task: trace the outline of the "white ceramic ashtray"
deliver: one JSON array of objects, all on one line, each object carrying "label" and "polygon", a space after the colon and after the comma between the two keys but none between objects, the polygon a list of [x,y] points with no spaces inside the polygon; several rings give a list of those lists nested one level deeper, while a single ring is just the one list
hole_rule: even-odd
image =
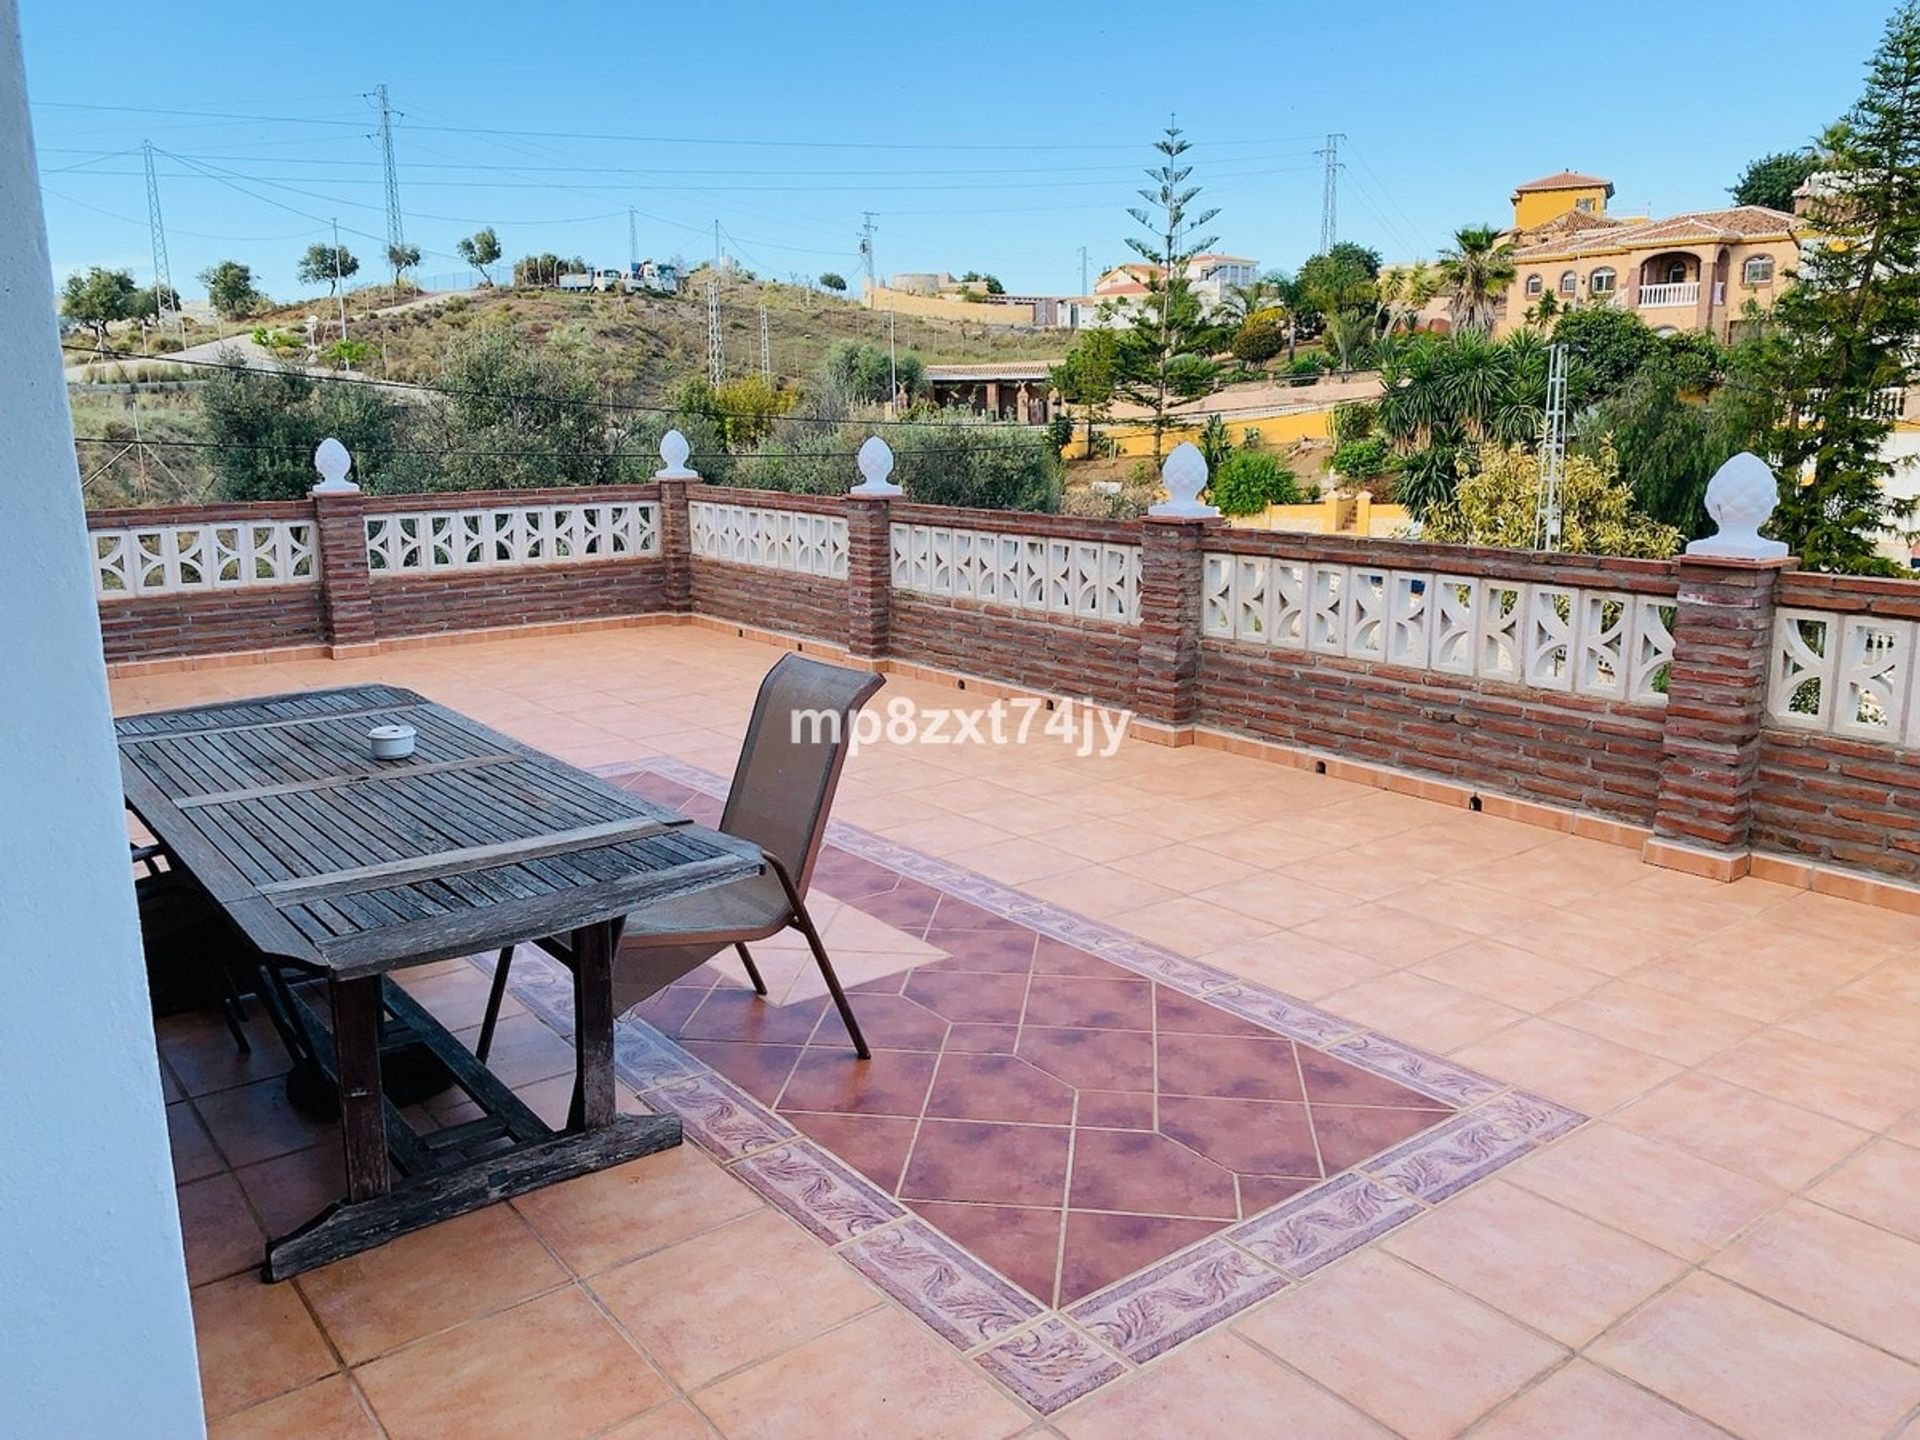
[{"label": "white ceramic ashtray", "polygon": [[415,727],[403,724],[374,726],[367,732],[373,758],[381,760],[389,760],[405,758],[413,755],[416,739]]}]

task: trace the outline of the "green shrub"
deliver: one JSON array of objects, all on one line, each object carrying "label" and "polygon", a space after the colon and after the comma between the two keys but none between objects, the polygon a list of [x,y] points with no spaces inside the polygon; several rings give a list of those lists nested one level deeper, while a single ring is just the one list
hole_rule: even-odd
[{"label": "green shrub", "polygon": [[1242,450],[1229,457],[1213,475],[1210,490],[1211,502],[1226,515],[1235,516],[1261,513],[1268,505],[1298,503],[1299,497],[1295,474],[1269,452]]},{"label": "green shrub", "polygon": [[1354,482],[1364,482],[1380,478],[1392,472],[1395,467],[1395,457],[1387,441],[1379,437],[1351,440],[1338,446],[1332,457],[1331,468],[1340,476]]}]

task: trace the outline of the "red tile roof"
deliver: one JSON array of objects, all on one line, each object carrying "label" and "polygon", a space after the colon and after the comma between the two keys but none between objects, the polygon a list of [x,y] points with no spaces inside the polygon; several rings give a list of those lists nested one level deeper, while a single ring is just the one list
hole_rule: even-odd
[{"label": "red tile roof", "polygon": [[1558,235],[1517,251],[1515,258],[1522,261],[1608,250],[1644,248],[1664,244],[1717,240],[1735,242],[1767,238],[1790,238],[1805,225],[1791,214],[1761,206],[1740,206],[1724,209],[1694,212],[1622,226],[1594,229],[1571,235]]},{"label": "red tile roof", "polygon": [[1554,174],[1542,177],[1515,187],[1514,195],[1528,192],[1603,187],[1610,197],[1614,191],[1612,182],[1602,177],[1564,170]]}]

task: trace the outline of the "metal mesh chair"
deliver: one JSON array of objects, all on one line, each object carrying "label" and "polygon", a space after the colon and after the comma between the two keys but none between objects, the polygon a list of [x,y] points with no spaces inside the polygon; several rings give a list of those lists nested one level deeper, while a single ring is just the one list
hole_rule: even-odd
[{"label": "metal mesh chair", "polygon": [[[736,951],[757,994],[768,990],[747,946],[792,927],[804,936],[858,1054],[867,1059],[871,1054],[804,901],[843,765],[854,714],[883,683],[881,676],[790,654],[778,661],[761,683],[718,829],[761,846],[766,868],[748,879],[665,901],[628,915],[612,970],[615,1013],[624,1012],[731,947]],[[499,957],[475,1055],[484,1061],[491,1044],[513,954],[510,946]],[[556,938],[540,944],[564,961],[564,946]]]}]

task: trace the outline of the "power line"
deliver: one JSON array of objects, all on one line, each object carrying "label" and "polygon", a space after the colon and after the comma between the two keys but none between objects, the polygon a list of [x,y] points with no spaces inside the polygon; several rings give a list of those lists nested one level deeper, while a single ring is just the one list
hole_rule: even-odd
[{"label": "power line", "polygon": [[[1132,142],[889,142],[776,138],[657,135],[587,131],[538,130],[453,124],[412,126],[418,130],[476,135],[565,140],[583,140],[664,145],[725,146],[747,148],[925,152],[966,151],[1009,153],[1096,151],[1130,152],[1137,148]],[[35,104],[36,109],[61,109],[209,119],[224,122],[276,123],[352,127],[358,122],[333,118],[232,113],[194,109],[42,101]],[[1274,145],[1316,139],[1312,134],[1209,140],[1209,147]]]}]

